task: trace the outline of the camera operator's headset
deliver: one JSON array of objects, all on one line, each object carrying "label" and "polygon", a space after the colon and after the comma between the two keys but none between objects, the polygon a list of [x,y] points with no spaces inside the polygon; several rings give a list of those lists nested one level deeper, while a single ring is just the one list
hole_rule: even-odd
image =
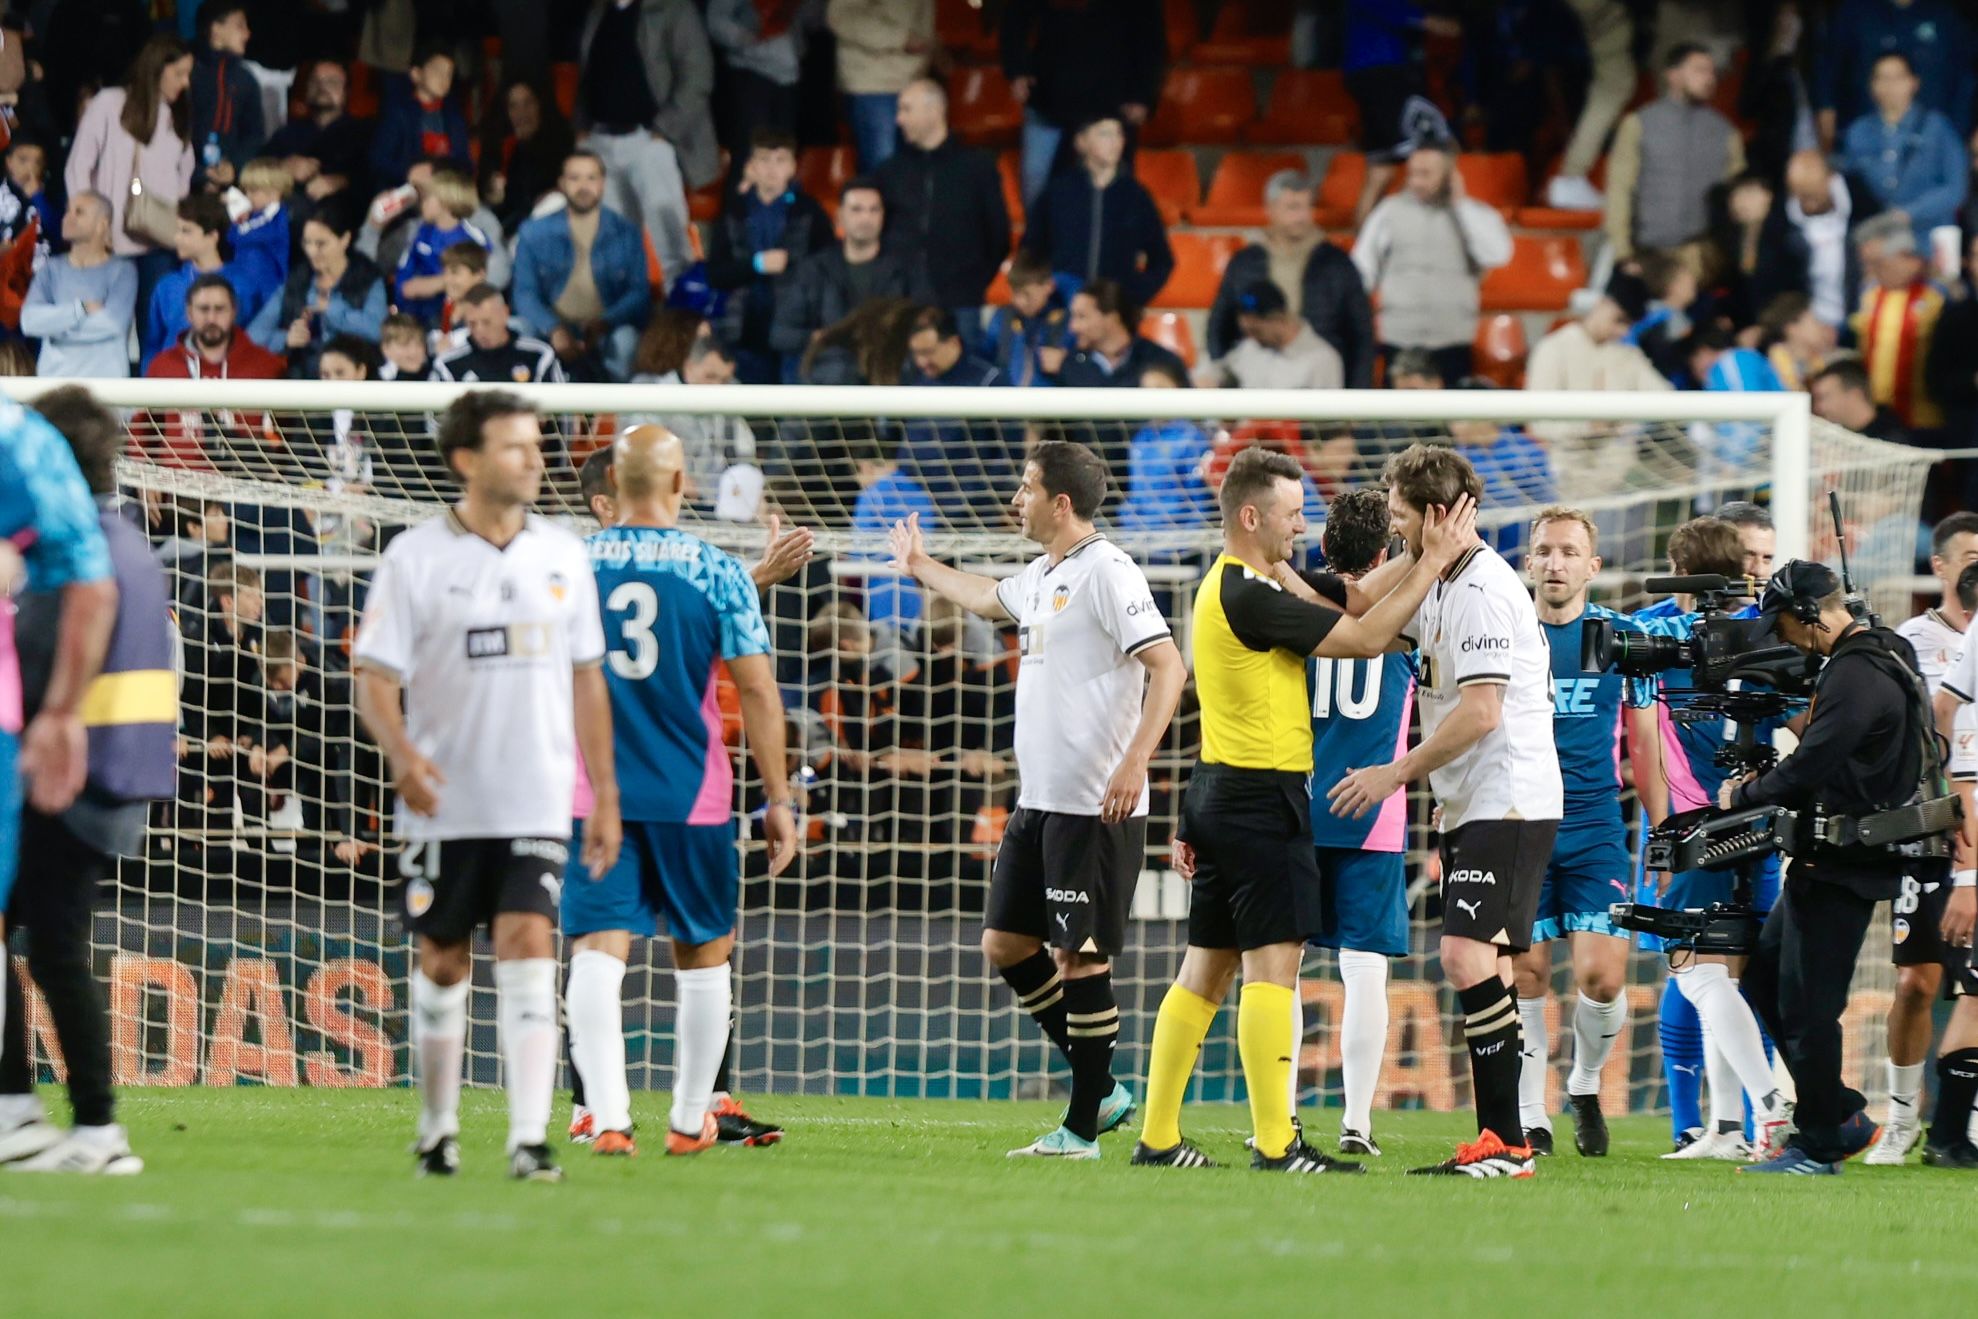
[{"label": "camera operator's headset", "polygon": [[[1817,842],[1838,846],[1880,846],[1911,855],[1948,855],[1946,832],[1956,828],[1961,814],[1957,798],[1950,792],[1944,774],[1944,749],[1936,731],[1928,687],[1913,663],[1891,648],[1863,598],[1851,591],[1846,596],[1847,611],[1871,644],[1862,652],[1905,690],[1910,717],[1920,724],[1921,765],[1916,790],[1904,805],[1859,816],[1820,816],[1814,825]],[[1821,623],[1823,602],[1843,587],[1842,577],[1822,564],[1793,559],[1780,567],[1768,582],[1760,603],[1761,617],[1788,616],[1809,627]]]}]

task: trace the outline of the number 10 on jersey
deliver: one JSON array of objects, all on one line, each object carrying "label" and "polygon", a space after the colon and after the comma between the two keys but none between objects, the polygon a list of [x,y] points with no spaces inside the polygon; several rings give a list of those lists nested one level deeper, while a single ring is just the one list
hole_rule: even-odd
[{"label": "number 10 on jersey", "polygon": [[1384,655],[1368,659],[1339,661],[1331,658],[1317,658],[1310,685],[1313,718],[1330,718],[1336,711],[1341,717],[1352,720],[1363,720],[1372,716],[1378,708],[1381,690]]}]

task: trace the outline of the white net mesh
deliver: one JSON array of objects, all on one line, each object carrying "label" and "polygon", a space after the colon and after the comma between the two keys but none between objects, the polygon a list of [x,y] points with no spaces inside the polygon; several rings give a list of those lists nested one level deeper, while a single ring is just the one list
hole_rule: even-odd
[{"label": "white net mesh", "polygon": [[[1194,583],[1213,552],[1212,487],[1232,451],[1246,443],[1272,443],[1302,458],[1319,497],[1377,478],[1384,457],[1416,439],[1460,443],[1486,474],[1489,536],[1515,556],[1535,507],[1564,498],[1594,512],[1606,560],[1596,597],[1624,609],[1642,604],[1641,578],[1662,571],[1669,532],[1697,511],[1764,493],[1772,474],[1772,428],[1755,422],[1532,423],[1354,422],[1351,395],[1316,395],[1299,420],[1054,421],[1050,392],[1021,395],[1033,418],[898,422],[865,415],[802,419],[685,415],[692,393],[653,391],[653,410],[689,438],[695,529],[750,561],[762,546],[765,510],[820,530],[819,562],[764,597],[804,784],[805,845],[793,870],[772,882],[748,847],[738,948],[736,1083],[741,1089],[941,1096],[1038,1094],[1051,1074],[1046,1048],[987,972],[977,945],[990,861],[1016,792],[1012,740],[1012,638],[928,600],[885,570],[884,525],[922,505],[945,527],[930,548],[978,572],[1010,573],[1033,554],[1001,511],[1026,442],[1054,434],[1095,443],[1121,477],[1109,528],[1141,560],[1186,652]],[[407,936],[399,922],[386,775],[353,712],[347,651],[372,564],[393,533],[438,511],[450,494],[429,439],[430,418],[384,386],[352,391],[360,410],[135,411],[122,486],[168,564],[186,648],[185,751],[177,800],[158,806],[143,859],[124,864],[96,925],[100,968],[110,982],[119,1084],[385,1085],[405,1080]],[[1815,423],[1807,496],[1842,493],[1855,571],[1892,616],[1904,614],[1924,467],[1915,454]],[[1186,893],[1165,855],[1197,729],[1191,689],[1153,770],[1150,852],[1116,979],[1123,1009],[1120,1074],[1143,1073],[1153,1013],[1182,952]],[[1422,868],[1427,809],[1416,803],[1410,864],[1414,954],[1392,968],[1392,1035],[1378,1104],[1449,1107],[1468,1100],[1459,1022],[1431,962],[1439,900]],[[1653,1110],[1665,1102],[1654,1032],[1660,960],[1639,954],[1630,972],[1631,1027],[1607,1072],[1608,1112]],[[636,950],[626,988],[633,1085],[664,1088],[670,1074],[671,980],[662,943]],[[548,511],[587,531],[575,466],[632,415],[571,405],[554,416]],[[1338,1103],[1340,989],[1328,955],[1307,962],[1304,1080],[1309,1098]],[[1875,1083],[1892,976],[1878,925],[1847,1024],[1852,1079]],[[469,1043],[474,1081],[497,1079],[491,978],[480,958]],[[1196,1094],[1225,1099],[1238,1094],[1233,1020],[1222,1022],[1205,1047]],[[740,812],[758,803],[732,701],[727,702]],[[1569,1061],[1570,980],[1560,970],[1553,1055]],[[30,1025],[44,1064],[58,1068],[44,1010],[31,998]]]}]

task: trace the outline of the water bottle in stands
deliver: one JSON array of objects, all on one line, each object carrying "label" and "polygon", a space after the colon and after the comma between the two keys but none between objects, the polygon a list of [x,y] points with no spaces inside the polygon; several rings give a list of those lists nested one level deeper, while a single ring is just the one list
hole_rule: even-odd
[{"label": "water bottle in stands", "polygon": [[210,131],[202,148],[202,162],[205,169],[210,170],[217,166],[222,158],[222,150],[218,133]]}]

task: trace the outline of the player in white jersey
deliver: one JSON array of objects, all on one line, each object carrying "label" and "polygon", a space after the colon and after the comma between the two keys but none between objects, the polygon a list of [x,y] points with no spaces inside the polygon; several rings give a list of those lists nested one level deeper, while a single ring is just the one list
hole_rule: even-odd
[{"label": "player in white jersey", "polygon": [[[1896,987],[1887,1018],[1889,1108],[1880,1136],[1863,1161],[1875,1165],[1899,1165],[1921,1138],[1920,1099],[1933,1028],[1932,1006],[1942,987],[1946,950],[1940,928],[1949,892],[1938,882],[1906,878],[1904,890],[1891,905],[1892,956],[1897,968]],[[1895,630],[1911,644],[1934,700],[1972,620],[1957,598],[1957,581],[1965,568],[1978,560],[1978,513],[1960,512],[1943,519],[1932,531],[1931,570],[1941,586],[1939,604],[1904,622]],[[1955,717],[1952,743],[1953,775],[1959,740],[1969,741],[1978,722],[1978,709],[1963,704]]]},{"label": "player in white jersey", "polygon": [[1110,977],[1110,957],[1123,949],[1130,901],[1145,856],[1148,768],[1186,684],[1186,667],[1138,565],[1092,528],[1107,489],[1107,470],[1084,445],[1053,441],[1030,451],[1013,505],[1026,536],[1045,550],[1016,576],[1000,581],[950,568],[925,553],[916,515],[893,527],[892,548],[896,564],[923,585],[985,618],[1016,621],[1021,649],[1014,738],[1021,792],[996,858],[981,944],[1024,1008],[1060,1049],[1072,1071],[1071,1101],[1059,1127],[1011,1155],[1096,1160],[1099,1135],[1124,1123],[1134,1107],[1131,1093],[1110,1074],[1120,1016]]},{"label": "player in white jersey", "polygon": [[[1534,1164],[1519,1116],[1520,1021],[1511,989],[1511,955],[1528,951],[1543,880],[1563,813],[1563,790],[1554,740],[1550,652],[1530,596],[1516,570],[1488,546],[1477,546],[1447,569],[1403,636],[1419,646],[1422,741],[1394,763],[1358,768],[1328,793],[1335,812],[1355,816],[1377,808],[1401,785],[1427,775],[1440,812],[1444,913],[1439,957],[1465,1012],[1480,1135],[1450,1160],[1414,1172],[1480,1178],[1533,1176]],[[1450,448],[1417,444],[1390,460],[1385,474],[1394,529],[1418,555],[1427,510],[1482,495],[1482,482],[1468,462]],[[1378,594],[1388,568],[1372,573],[1362,589]]]},{"label": "player in white jersey", "polygon": [[1972,621],[1939,684],[1934,703],[1939,732],[1948,737],[1951,750],[1949,769],[1965,814],[1953,865],[1952,884],[1936,933],[1942,937],[1955,1005],[1939,1048],[1936,1066],[1938,1089],[1933,1119],[1924,1147],[1923,1161],[1933,1166],[1978,1171],[1978,967],[1974,967],[1972,947],[1978,907],[1978,790],[1978,737],[1971,724],[1978,687],[1978,563],[1964,568],[1957,581],[1957,598]]},{"label": "player in white jersey", "polygon": [[405,532],[390,544],[373,579],[355,646],[358,711],[389,762],[398,796],[406,920],[419,939],[411,996],[414,1063],[421,1104],[415,1148],[420,1174],[451,1175],[458,1167],[458,1096],[465,1052],[473,933],[486,924],[494,951],[498,1033],[508,1094],[510,1174],[526,1181],[561,1179],[545,1140],[558,1054],[554,923],[567,854],[578,747],[590,769],[594,799],[582,860],[596,876],[616,862],[620,830],[608,696],[600,667],[606,647],[588,554],[579,538],[530,512],[544,472],[539,419],[527,401],[500,390],[463,394],[442,415],[440,453],[463,486],[463,496],[446,514]]}]

